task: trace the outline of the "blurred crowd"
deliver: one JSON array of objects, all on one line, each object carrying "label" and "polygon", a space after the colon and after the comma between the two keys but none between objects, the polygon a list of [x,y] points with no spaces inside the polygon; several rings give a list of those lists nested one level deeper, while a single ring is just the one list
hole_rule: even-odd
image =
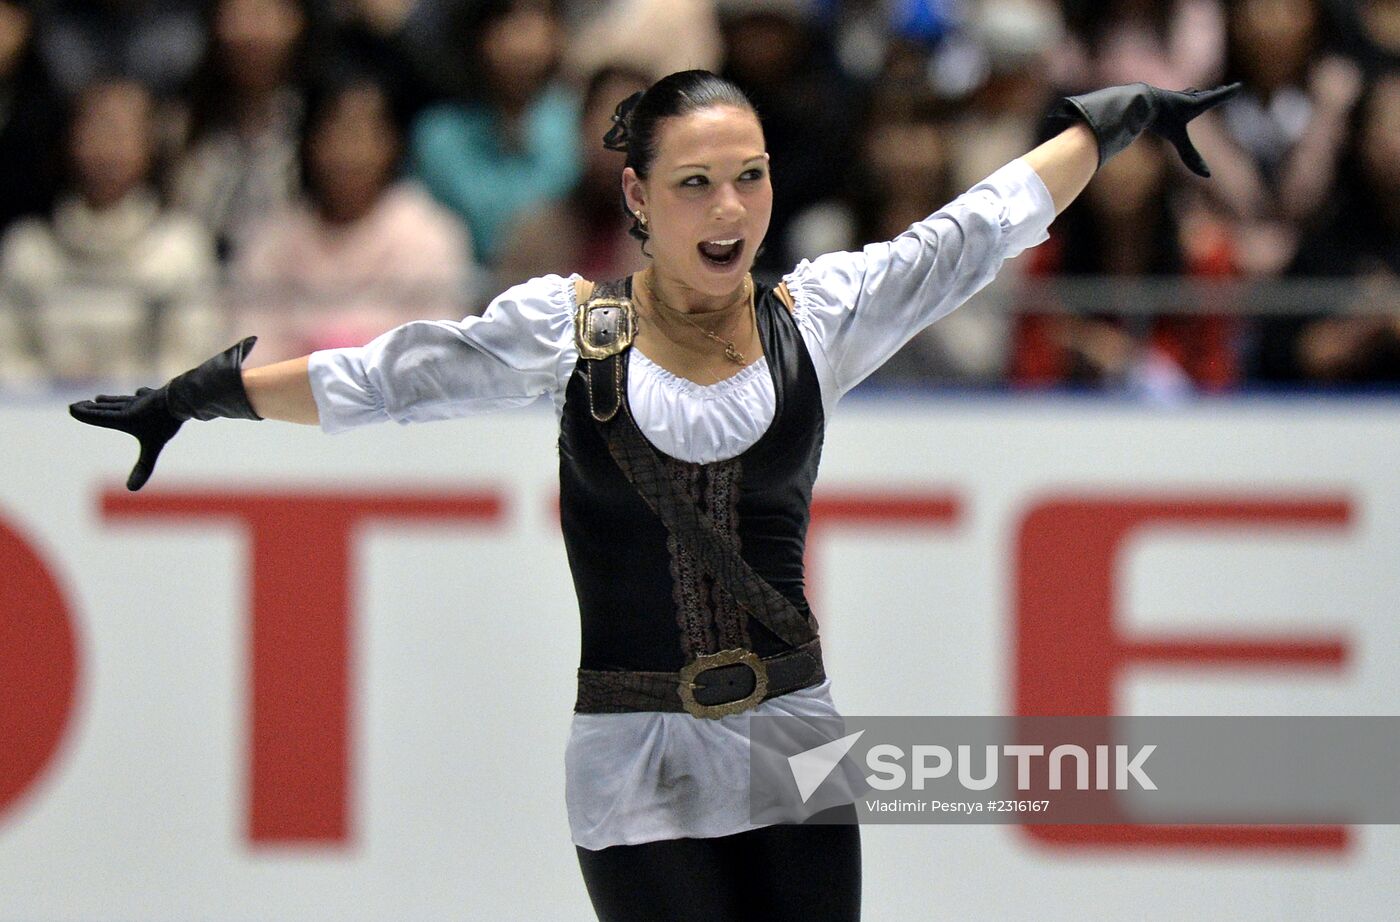
[{"label": "blurred crowd", "polygon": [[0,0],[0,390],[157,378],[183,370],[249,332],[259,334],[258,362],[364,341],[400,322],[477,314],[504,287],[547,272],[613,278],[646,265],[622,218],[618,155],[600,147],[616,102],[666,72],[696,66],[722,72],[748,91],[763,119],[773,164],[774,218],[756,270],[774,277],[804,258],[891,238],[1041,139],[1045,113],[1060,95],[1136,80],[1177,89],[1241,80],[1244,92],[1191,126],[1214,177],[1194,178],[1166,145],[1149,136],[1109,163],[1052,229],[1051,241],[1014,262],[970,305],[918,336],[876,376],[876,382],[1033,388],[1087,387],[1159,397],[1280,385],[1400,384],[1400,0],[211,0]]}]

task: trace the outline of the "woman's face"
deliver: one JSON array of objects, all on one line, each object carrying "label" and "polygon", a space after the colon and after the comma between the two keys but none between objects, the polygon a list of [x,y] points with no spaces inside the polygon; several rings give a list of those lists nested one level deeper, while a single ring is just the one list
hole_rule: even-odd
[{"label": "woman's face", "polygon": [[364,85],[349,88],[342,92],[313,130],[309,142],[310,181],[316,188],[327,217],[333,220],[352,220],[361,216],[371,208],[391,180],[398,153],[398,138],[386,98],[376,86]]},{"label": "woman's face", "polygon": [[1370,98],[1364,118],[1360,148],[1362,163],[1372,188],[1392,199],[1400,194],[1400,77],[1389,76],[1379,80]]},{"label": "woman's face", "polygon": [[85,91],[80,99],[71,131],[71,153],[79,191],[88,202],[97,207],[105,207],[118,201],[146,180],[151,165],[152,151],[152,104],[145,90],[133,83],[111,83],[97,86]]},{"label": "woman's face", "polygon": [[865,138],[865,150],[871,170],[881,190],[892,198],[922,198],[939,189],[947,166],[945,135],[937,126],[927,122],[890,119],[872,127]]},{"label": "woman's face", "polygon": [[1256,81],[1265,80],[1272,84],[1278,84],[1290,79],[1303,70],[1314,43],[1317,13],[1314,0],[1245,0],[1234,8],[1232,14],[1238,49],[1244,66]]},{"label": "woman's face", "polygon": [[763,132],[754,112],[722,104],[664,120],[658,126],[656,155],[648,178],[642,181],[630,167],[623,172],[623,187],[631,211],[644,213],[657,274],[699,295],[718,298],[730,295],[742,285],[770,223],[773,196]]},{"label": "woman's face", "polygon": [[507,15],[489,25],[480,40],[480,51],[488,78],[497,92],[529,98],[535,94],[554,68],[562,50],[563,34],[560,24],[546,4],[521,2]]},{"label": "woman's face", "polygon": [[1362,20],[1366,31],[1371,41],[1389,51],[1400,49],[1400,0],[1370,0],[1361,6]]},{"label": "woman's face", "polygon": [[225,68],[229,77],[240,87],[259,88],[278,85],[284,80],[297,43],[305,28],[305,17],[295,0],[222,0],[215,14],[214,33],[225,57]]},{"label": "woman's face", "polygon": [[1168,179],[1168,166],[1162,142],[1154,138],[1145,138],[1127,148],[1100,169],[1098,181],[1091,183],[1087,190],[1088,201],[1092,209],[1101,220],[1115,219],[1120,221],[1149,220],[1149,211],[1160,195]]},{"label": "woman's face", "polygon": [[0,0],[0,76],[8,77],[16,70],[22,54],[28,43],[32,33],[32,15],[26,8]]}]

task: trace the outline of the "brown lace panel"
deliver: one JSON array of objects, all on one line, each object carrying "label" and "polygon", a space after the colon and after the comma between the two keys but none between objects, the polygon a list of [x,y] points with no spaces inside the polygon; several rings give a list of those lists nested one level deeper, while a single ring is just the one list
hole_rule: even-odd
[{"label": "brown lace panel", "polygon": [[[682,648],[688,660],[699,654],[715,651],[713,619],[709,610],[707,584],[708,580],[702,564],[674,534],[668,533],[667,542],[676,619],[680,631]],[[694,504],[700,501],[701,469],[699,465],[684,463],[670,459],[665,465],[666,472],[671,481],[674,494]]]},{"label": "brown lace panel", "polygon": [[[714,523],[722,540],[737,551],[741,549],[738,528],[738,508],[742,470],[741,462],[737,458],[707,465],[708,476],[704,492],[704,509]],[[747,617],[730,592],[720,586],[711,573],[706,575],[708,606],[713,618],[714,627],[720,649],[751,648],[747,628]]]}]

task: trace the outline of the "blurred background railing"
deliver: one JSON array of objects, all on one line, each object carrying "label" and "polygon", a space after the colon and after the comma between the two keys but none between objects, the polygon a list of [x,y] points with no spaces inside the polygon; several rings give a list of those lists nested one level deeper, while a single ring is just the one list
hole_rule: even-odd
[{"label": "blurred background railing", "polygon": [[[1013,392],[1050,388],[1094,388],[1158,398],[1249,390],[1365,387],[1382,390],[1400,384],[1400,286],[1386,277],[1327,279],[1219,279],[1107,277],[1051,278],[1022,275],[979,293],[970,304],[920,334],[869,380],[872,387],[969,387]],[[487,297],[471,287],[392,282],[320,286],[223,281],[160,289],[116,279],[62,278],[40,288],[0,287],[0,389],[3,393],[61,390],[97,383],[136,384],[173,374],[244,335],[258,335],[258,363],[293,357],[313,350],[360,344],[399,324],[413,320],[456,320],[482,312]]]}]

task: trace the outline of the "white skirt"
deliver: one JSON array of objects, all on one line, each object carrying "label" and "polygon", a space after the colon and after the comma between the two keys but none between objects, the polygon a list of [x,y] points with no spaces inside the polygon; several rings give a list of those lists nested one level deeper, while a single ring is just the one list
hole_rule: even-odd
[{"label": "white skirt", "polygon": [[816,685],[770,699],[748,712],[716,719],[696,718],[687,713],[640,712],[617,714],[574,714],[566,754],[566,801],[573,843],[591,850],[667,839],[719,837],[765,826],[750,821],[748,718],[754,716],[840,717],[830,696],[830,678]]}]

